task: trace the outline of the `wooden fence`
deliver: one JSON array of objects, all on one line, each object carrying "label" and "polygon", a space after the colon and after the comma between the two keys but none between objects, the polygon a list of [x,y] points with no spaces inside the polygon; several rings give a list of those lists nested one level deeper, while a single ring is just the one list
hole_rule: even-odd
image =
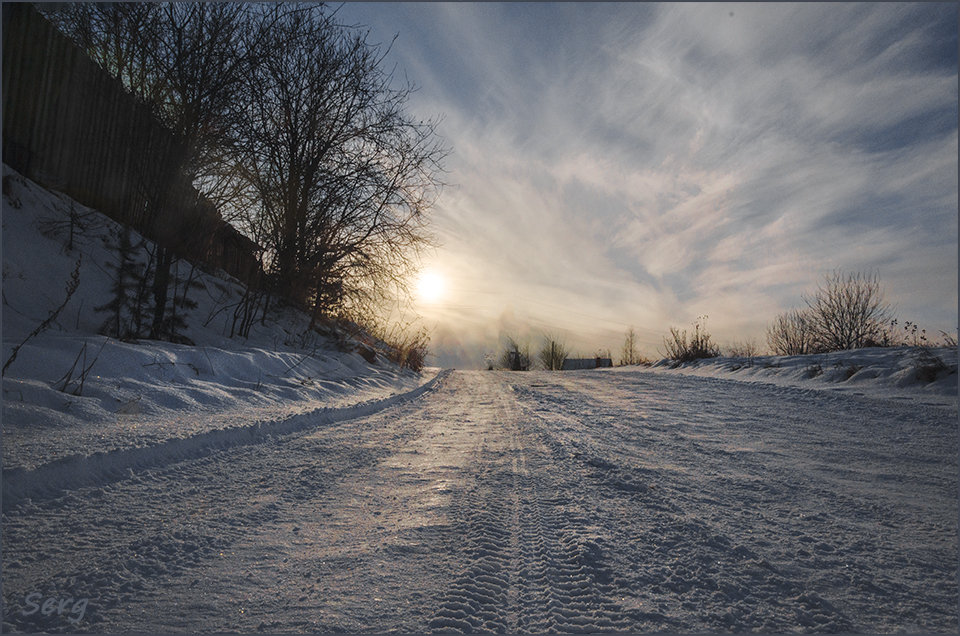
[{"label": "wooden fence", "polygon": [[[3,161],[32,180],[98,210],[188,257],[206,261],[241,276],[234,263],[246,273],[257,259],[232,227],[224,228],[217,210],[205,202],[191,185],[178,178],[179,154],[173,134],[158,121],[151,111],[27,3],[2,4],[3,34],[2,87],[3,121]],[[217,254],[230,254],[226,262],[217,262]],[[217,246],[216,240],[229,240],[229,245]],[[238,254],[238,245],[251,252]]]}]

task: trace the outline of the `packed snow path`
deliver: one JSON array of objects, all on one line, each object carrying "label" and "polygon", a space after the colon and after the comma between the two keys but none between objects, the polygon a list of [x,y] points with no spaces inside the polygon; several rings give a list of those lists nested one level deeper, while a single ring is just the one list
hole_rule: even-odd
[{"label": "packed snow path", "polygon": [[[803,631],[820,632],[957,631],[957,411],[834,393],[638,371],[634,373],[541,373],[453,372],[418,399],[345,421],[331,422],[203,455],[130,470],[126,476],[22,499],[3,510],[4,627],[30,631],[168,631],[375,632]],[[36,610],[48,597],[71,601]]]}]

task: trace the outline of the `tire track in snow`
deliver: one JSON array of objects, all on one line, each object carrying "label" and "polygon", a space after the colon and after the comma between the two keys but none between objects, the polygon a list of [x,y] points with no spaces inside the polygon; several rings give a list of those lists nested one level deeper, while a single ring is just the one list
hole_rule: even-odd
[{"label": "tire track in snow", "polygon": [[[63,497],[21,502],[15,516],[4,513],[4,612],[13,612],[27,591],[64,591],[64,581],[98,597],[82,630],[4,615],[5,627],[37,631],[125,631],[146,626],[163,631],[433,631],[570,633],[585,632],[895,631],[899,627],[945,631],[956,625],[956,523],[939,511],[910,515],[941,500],[920,489],[918,506],[909,507],[899,498],[914,481],[895,480],[896,498],[884,484],[855,490],[857,467],[891,460],[874,440],[894,428],[883,419],[845,445],[855,456],[835,469],[823,453],[856,428],[835,419],[844,415],[842,400],[815,414],[826,422],[807,426],[793,414],[767,422],[768,413],[807,408],[804,397],[753,387],[745,410],[716,391],[732,386],[653,377],[642,389],[602,375],[466,374],[459,374],[429,399],[367,418],[156,467],[106,486],[70,489]],[[896,460],[917,469],[925,489],[944,490],[940,423],[900,410],[899,435],[919,432]],[[815,470],[803,470],[806,453],[816,454]]]},{"label": "tire track in snow", "polygon": [[608,529],[596,525],[597,519],[589,519],[584,509],[592,503],[579,492],[582,487],[578,475],[570,475],[569,466],[551,459],[546,449],[538,443],[535,420],[523,419],[524,446],[538,449],[523,470],[530,496],[523,509],[524,519],[521,526],[525,544],[533,550],[527,566],[531,574],[535,612],[529,615],[530,620],[522,626],[523,631],[573,633],[623,630],[627,627],[622,608],[616,600],[618,592],[609,563]]},{"label": "tire track in snow", "polygon": [[512,522],[515,518],[517,501],[514,492],[503,493],[503,482],[512,476],[506,469],[509,461],[503,449],[492,448],[487,442],[487,435],[502,443],[503,430],[498,430],[509,419],[507,399],[501,391],[494,395],[493,414],[488,403],[480,413],[482,418],[480,436],[471,454],[471,469],[467,484],[453,502],[453,518],[457,520],[457,532],[462,542],[462,558],[467,562],[438,603],[438,607],[427,627],[435,632],[510,632],[508,604],[514,579],[512,575],[512,550],[516,544]]},{"label": "tire track in snow", "polygon": [[456,501],[456,515],[464,542],[463,557],[467,562],[450,588],[438,601],[438,610],[428,626],[436,632],[534,632],[589,633],[624,629],[622,610],[615,600],[615,586],[606,563],[607,554],[602,530],[590,527],[585,517],[577,514],[580,504],[546,481],[566,471],[559,465],[548,461],[551,457],[530,432],[511,391],[507,392],[501,376],[496,376],[490,388],[497,391],[497,416],[487,423],[487,432],[494,442],[481,441],[474,454],[475,475]]},{"label": "tire track in snow", "polygon": [[[751,630],[779,631],[797,624],[824,632],[850,631],[852,623],[842,611],[805,587],[803,583],[784,575],[760,555],[727,534],[729,529],[717,526],[695,514],[695,490],[675,480],[684,474],[669,474],[636,465],[614,451],[626,442],[601,444],[591,438],[598,430],[609,434],[602,410],[610,407],[605,401],[598,401],[599,413],[591,407],[592,397],[567,390],[558,400],[563,407],[546,406],[556,399],[519,386],[518,391],[533,399],[546,424],[541,431],[546,444],[564,461],[580,466],[586,483],[598,488],[592,498],[607,502],[614,508],[629,511],[630,523],[623,526],[629,530],[615,540],[623,564],[644,564],[641,568],[620,567],[619,580],[622,587],[639,593],[640,606],[623,612],[631,628],[644,631]],[[692,457],[703,450],[694,447]]]},{"label": "tire track in snow", "polygon": [[[578,464],[601,491],[595,497],[620,510],[625,522],[616,526],[619,572],[627,572],[626,563],[644,563],[634,574],[624,574],[625,586],[637,591],[635,602],[626,604],[635,629],[643,631],[778,631],[800,629],[826,632],[888,630],[900,625],[947,627],[956,624],[955,611],[955,527],[948,515],[928,523],[930,502],[936,501],[945,481],[957,484],[946,451],[925,440],[945,439],[941,412],[890,405],[898,414],[885,413],[887,406],[853,398],[819,401],[819,395],[719,382],[677,383],[652,378],[625,382],[615,374],[572,374],[552,377],[547,382],[519,381],[517,389],[533,416],[544,418],[544,443],[560,458]],[[897,492],[870,482],[878,465],[891,472],[890,461],[910,462],[909,478],[896,479]],[[952,527],[953,547],[945,565],[934,556],[937,544],[947,547]],[[907,557],[882,535],[901,536],[913,557]],[[911,456],[894,458],[904,437],[911,440]],[[922,494],[922,506],[900,497],[900,491]],[[936,586],[925,585],[921,571],[933,576]],[[899,586],[891,577],[908,579]],[[836,464],[823,461],[834,454]],[[739,388],[747,395],[727,392]]]}]

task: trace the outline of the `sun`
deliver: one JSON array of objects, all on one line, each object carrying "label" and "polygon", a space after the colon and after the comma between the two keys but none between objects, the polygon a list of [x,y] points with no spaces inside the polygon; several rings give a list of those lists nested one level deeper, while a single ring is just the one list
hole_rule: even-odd
[{"label": "sun", "polygon": [[433,270],[426,270],[419,275],[416,285],[416,296],[422,301],[428,303],[435,303],[442,299],[446,288],[446,283],[443,277]]}]

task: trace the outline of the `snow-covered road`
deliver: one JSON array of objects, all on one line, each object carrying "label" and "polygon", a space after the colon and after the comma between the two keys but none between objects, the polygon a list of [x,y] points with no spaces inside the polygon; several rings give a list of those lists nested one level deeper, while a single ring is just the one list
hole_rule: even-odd
[{"label": "snow-covered road", "polygon": [[655,631],[957,631],[957,410],[831,392],[639,371],[553,373],[457,372],[444,376],[418,399],[389,405],[363,417],[305,427],[196,456],[128,468],[122,476],[89,466],[85,484],[56,491],[37,489],[3,507],[4,627],[30,631],[463,631],[526,632]]}]

